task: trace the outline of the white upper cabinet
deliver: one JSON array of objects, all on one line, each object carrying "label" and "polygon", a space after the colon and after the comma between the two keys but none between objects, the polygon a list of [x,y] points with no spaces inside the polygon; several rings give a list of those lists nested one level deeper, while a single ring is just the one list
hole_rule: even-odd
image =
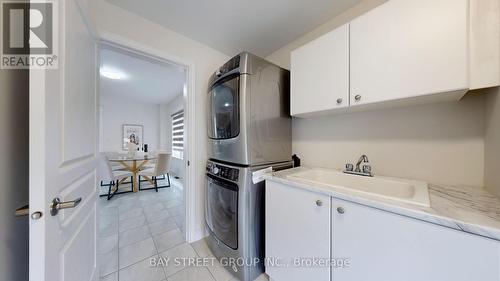
[{"label": "white upper cabinet", "polygon": [[351,47],[351,105],[373,103],[455,91],[459,91],[456,95],[463,95],[468,88],[468,0],[390,0],[377,8],[355,19],[351,23],[350,43]]},{"label": "white upper cabinet", "polygon": [[470,83],[469,88],[474,89],[492,87],[500,85],[500,1],[496,0],[470,0],[470,8],[469,12],[470,18],[469,50],[470,56]]},{"label": "white upper cabinet", "polygon": [[293,51],[291,55],[291,115],[296,116],[303,114],[322,112],[334,109],[343,108],[349,106],[349,25],[346,24],[311,42]]},{"label": "white upper cabinet", "polygon": [[408,105],[459,99],[469,90],[496,86],[500,85],[500,0],[390,0],[354,19],[349,23],[293,51],[291,55],[291,111],[293,116],[304,117],[332,112],[339,112],[402,105]]}]

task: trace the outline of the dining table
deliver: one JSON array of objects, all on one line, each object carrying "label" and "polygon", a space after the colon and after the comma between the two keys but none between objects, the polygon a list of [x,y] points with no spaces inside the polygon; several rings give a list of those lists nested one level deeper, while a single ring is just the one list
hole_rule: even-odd
[{"label": "dining table", "polygon": [[[111,153],[107,155],[109,161],[121,164],[124,169],[131,172],[133,176],[132,188],[133,192],[138,192],[138,185],[139,181],[138,174],[140,170],[144,169],[145,165],[149,162],[157,158],[155,154],[149,153],[143,153],[139,152],[134,154],[125,153]],[[148,182],[154,185],[153,180],[149,177],[143,176]],[[118,182],[121,183],[127,179],[123,179]]]}]

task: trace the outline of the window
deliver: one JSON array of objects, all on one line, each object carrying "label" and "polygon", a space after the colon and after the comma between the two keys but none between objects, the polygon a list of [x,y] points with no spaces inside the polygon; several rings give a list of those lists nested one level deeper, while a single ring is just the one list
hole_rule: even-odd
[{"label": "window", "polygon": [[172,118],[172,156],[179,159],[183,159],[184,143],[184,111],[180,111],[180,112],[175,113],[171,116]]}]

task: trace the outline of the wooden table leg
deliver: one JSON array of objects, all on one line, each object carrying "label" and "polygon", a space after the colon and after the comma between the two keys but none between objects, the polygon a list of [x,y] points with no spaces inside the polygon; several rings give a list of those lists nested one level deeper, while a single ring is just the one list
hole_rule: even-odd
[{"label": "wooden table leg", "polygon": [[152,185],[154,185],[154,182],[150,177],[146,176],[142,176]]},{"label": "wooden table leg", "polygon": [[[137,161],[133,160],[134,165],[133,167],[135,172],[134,173],[134,179],[137,179],[135,180],[134,181],[134,192],[138,192],[138,185],[140,178],[139,180],[138,172],[143,168],[145,164],[147,164],[149,160],[144,160],[138,165],[137,166]],[[151,180],[150,182],[152,182]]]},{"label": "wooden table leg", "polygon": [[[119,161],[126,169],[133,173],[133,177],[132,188],[133,192],[138,192],[138,185],[139,181],[138,174],[139,170],[150,160],[145,160],[140,163],[140,165],[137,165],[137,160],[132,160],[132,165],[128,165],[125,160],[122,161]],[[148,179],[148,181],[152,183],[152,180]]]},{"label": "wooden table leg", "polygon": [[136,167],[137,170],[141,170],[149,161],[150,160],[143,160],[140,165]]},{"label": "wooden table leg", "polygon": [[135,160],[134,159],[132,169],[134,181],[133,179],[133,192],[138,192],[138,182],[139,182],[138,178],[138,174],[137,161]]}]

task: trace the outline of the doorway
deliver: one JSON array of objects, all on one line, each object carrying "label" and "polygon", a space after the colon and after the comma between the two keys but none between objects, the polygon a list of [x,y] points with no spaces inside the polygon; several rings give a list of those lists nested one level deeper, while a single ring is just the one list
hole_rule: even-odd
[{"label": "doorway", "polygon": [[189,67],[184,65],[109,41],[102,41],[99,45],[99,150],[101,154],[99,173],[98,188],[100,196],[98,204],[99,226],[99,246],[100,278],[125,274],[136,267],[140,267],[145,260],[187,241],[186,218],[186,200],[190,173],[187,168],[188,113],[187,106],[189,102],[188,87]]}]

